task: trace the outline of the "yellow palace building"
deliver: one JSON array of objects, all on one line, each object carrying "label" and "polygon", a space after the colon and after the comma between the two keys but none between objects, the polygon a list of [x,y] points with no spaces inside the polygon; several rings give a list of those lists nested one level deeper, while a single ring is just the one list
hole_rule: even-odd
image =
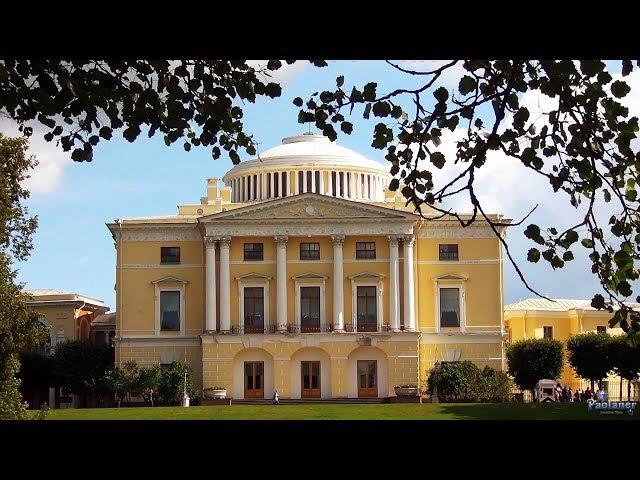
[{"label": "yellow palace building", "polygon": [[179,205],[177,215],[123,219],[108,224],[116,246],[116,363],[134,360],[140,365],[167,364],[175,360],[187,363],[193,370],[199,388],[223,387],[233,399],[270,398],[276,389],[282,398],[343,398],[395,396],[394,386],[423,384],[435,361],[470,360],[482,365],[504,368],[503,287],[502,255],[499,241],[486,223],[477,222],[464,229],[453,218],[423,219],[404,204],[404,198],[387,189],[391,177],[382,165],[314,133],[295,136],[228,171],[222,180],[208,179],[206,194],[197,204]]}]

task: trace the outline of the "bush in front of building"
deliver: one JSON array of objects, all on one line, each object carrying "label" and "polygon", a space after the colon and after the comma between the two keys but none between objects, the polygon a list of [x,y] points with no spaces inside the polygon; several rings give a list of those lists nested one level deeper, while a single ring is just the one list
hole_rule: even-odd
[{"label": "bush in front of building", "polygon": [[578,376],[591,382],[591,390],[594,390],[594,383],[598,381],[598,387],[601,388],[601,381],[614,367],[612,360],[611,350],[612,336],[605,332],[588,332],[579,334],[573,335],[567,340],[568,358],[569,363]]},{"label": "bush in front of building", "polygon": [[193,382],[193,377],[191,369],[188,366],[174,360],[167,368],[162,370],[160,376],[158,384],[158,397],[161,404],[166,405],[180,405],[183,397],[185,378],[185,371],[187,374],[187,385],[186,389],[191,401],[191,404],[196,405],[199,403],[199,396]]},{"label": "bush in front of building", "polygon": [[514,342],[509,345],[506,352],[507,364],[507,373],[512,376],[516,385],[522,390],[529,390],[534,396],[537,383],[543,379],[550,379],[554,380],[560,377],[564,361],[564,344],[558,340],[552,339],[527,339]]},{"label": "bush in front of building", "polygon": [[437,365],[431,370],[427,382],[427,393],[433,398],[437,397],[438,401],[448,403],[493,402],[504,402],[509,401],[512,387],[511,380],[505,373],[486,366],[481,370],[475,363],[468,361],[460,362],[443,362]]},{"label": "bush in front of building", "polygon": [[87,397],[103,396],[105,392],[104,381],[105,374],[113,364],[113,350],[103,345],[95,345],[87,341],[68,340],[56,346],[54,357],[54,376],[56,384],[65,388],[73,394],[81,396],[81,402],[85,404]]}]

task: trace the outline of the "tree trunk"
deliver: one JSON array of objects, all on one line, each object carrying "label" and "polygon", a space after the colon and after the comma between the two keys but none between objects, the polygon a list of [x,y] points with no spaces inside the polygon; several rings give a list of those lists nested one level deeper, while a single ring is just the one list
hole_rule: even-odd
[{"label": "tree trunk", "polygon": [[619,401],[622,401],[623,399],[623,380],[622,376],[620,376],[620,380],[619,397]]}]

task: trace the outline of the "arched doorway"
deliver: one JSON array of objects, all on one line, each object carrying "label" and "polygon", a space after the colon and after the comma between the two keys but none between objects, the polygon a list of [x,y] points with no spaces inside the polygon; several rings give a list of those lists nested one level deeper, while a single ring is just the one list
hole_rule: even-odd
[{"label": "arched doorway", "polygon": [[302,398],[331,398],[331,362],[330,357],[327,352],[320,348],[310,347],[297,350],[291,357],[291,398],[297,399]]},{"label": "arched doorway", "polygon": [[274,378],[273,357],[265,350],[258,348],[248,348],[238,353],[234,358],[233,371],[233,398],[237,399],[266,398],[272,398],[274,391]]},{"label": "arched doorway", "polygon": [[348,357],[347,373],[348,377],[347,384],[347,392],[349,398],[356,398],[371,397],[384,398],[389,396],[387,356],[383,351],[376,347],[363,346],[357,348],[350,353]]}]

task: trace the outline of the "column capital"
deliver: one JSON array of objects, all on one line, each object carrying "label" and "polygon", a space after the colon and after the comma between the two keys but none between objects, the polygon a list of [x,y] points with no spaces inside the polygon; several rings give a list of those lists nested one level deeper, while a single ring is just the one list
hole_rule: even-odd
[{"label": "column capital", "polygon": [[342,247],[344,243],[345,239],[345,235],[332,235],[331,238],[332,242],[334,246],[338,246]]},{"label": "column capital", "polygon": [[401,235],[389,235],[388,238],[392,246],[397,246],[400,241],[403,240],[403,236]]},{"label": "column capital", "polygon": [[282,244],[286,244],[288,240],[288,236],[286,235],[275,235],[274,238],[277,244],[281,245]]},{"label": "column capital", "polygon": [[218,238],[216,237],[205,236],[204,239],[204,241],[206,248],[215,248]]},{"label": "column capital", "polygon": [[410,235],[403,235],[402,238],[403,241],[406,246],[413,246],[413,245],[415,241],[415,236],[412,234],[408,234]]},{"label": "column capital", "polygon": [[216,239],[220,244],[221,247],[226,246],[224,247],[228,247],[230,246],[231,238],[230,236],[224,236],[222,237],[216,237]]}]

